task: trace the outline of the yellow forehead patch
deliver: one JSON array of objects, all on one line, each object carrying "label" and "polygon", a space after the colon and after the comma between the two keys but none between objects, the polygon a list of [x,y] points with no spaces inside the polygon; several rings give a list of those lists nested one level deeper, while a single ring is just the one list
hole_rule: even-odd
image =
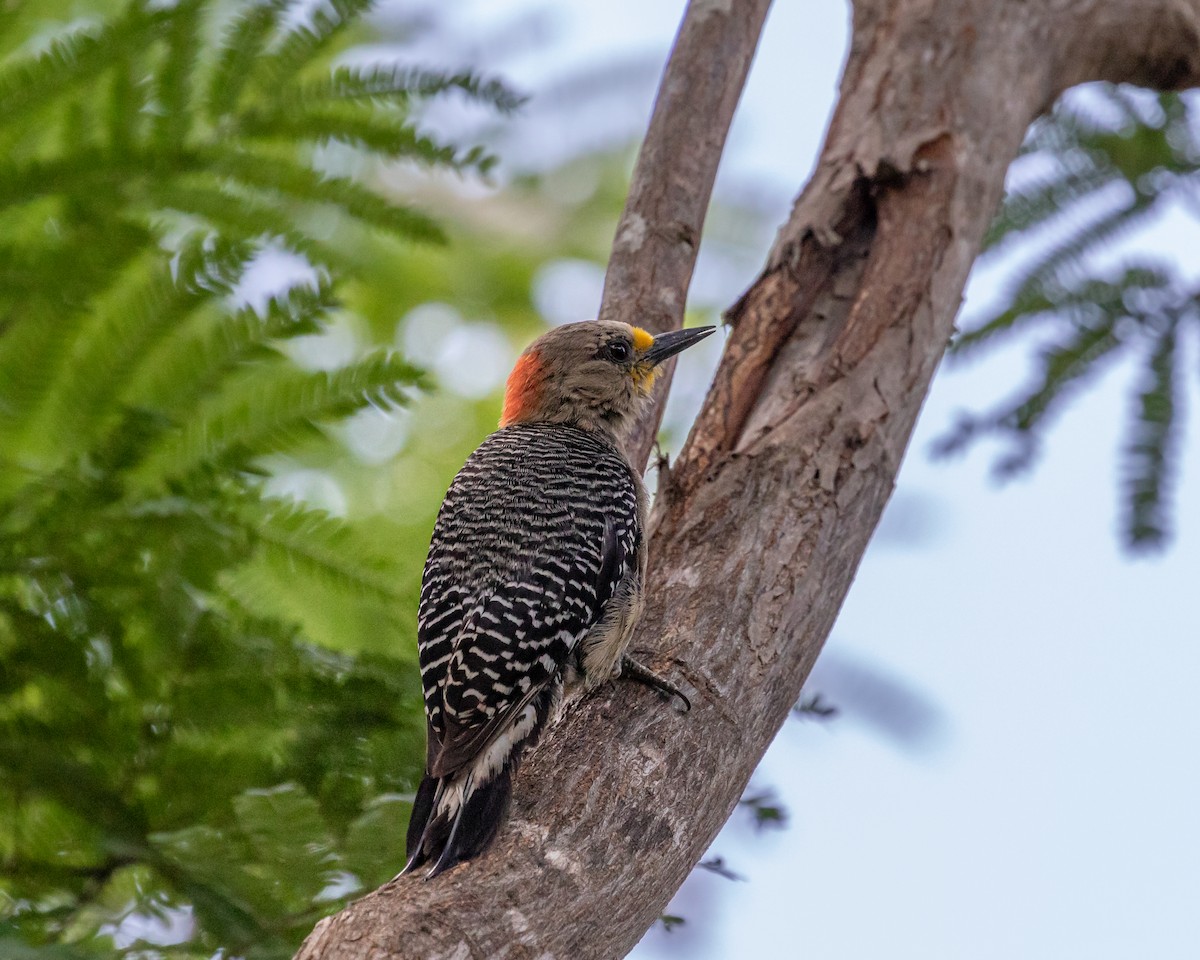
[{"label": "yellow forehead patch", "polygon": [[649,349],[654,343],[654,336],[645,330],[639,327],[633,327],[632,332],[633,342],[635,347],[639,352],[643,352]]}]

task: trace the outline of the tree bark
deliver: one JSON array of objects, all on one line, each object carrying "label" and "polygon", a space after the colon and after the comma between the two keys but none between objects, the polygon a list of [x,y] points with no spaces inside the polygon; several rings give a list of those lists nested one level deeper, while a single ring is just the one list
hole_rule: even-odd
[{"label": "tree bark", "polygon": [[[732,328],[715,382],[684,449],[654,503],[648,609],[634,642],[646,659],[695,690],[691,714],[677,715],[648,690],[619,684],[581,702],[556,726],[516,780],[513,815],[492,853],[431,883],[412,878],[390,884],[319,925],[297,955],[304,960],[411,958],[607,958],[624,956],[658,915],[731,813],[763,752],[785,720],[838,612],[891,490],[923,398],[951,332],[968,273],[1003,188],[1004,175],[1028,125],[1068,86],[1095,78],[1171,89],[1200,84],[1200,0],[1078,0],[1055,3],[1014,0],[859,0],[838,104],[815,173],[781,230],[762,275],[727,315]],[[704,4],[742,16],[739,0]]]},{"label": "tree bark", "polygon": [[[607,268],[599,319],[622,321],[658,333],[683,327],[686,299],[699,248],[701,234],[726,136],[746,79],[771,0],[741,0],[736,4],[714,0],[690,0],[663,76],[648,129],[641,148]],[[653,404],[632,431],[626,445],[632,463],[644,468],[656,437],[675,364],[670,360],[656,381]]]}]

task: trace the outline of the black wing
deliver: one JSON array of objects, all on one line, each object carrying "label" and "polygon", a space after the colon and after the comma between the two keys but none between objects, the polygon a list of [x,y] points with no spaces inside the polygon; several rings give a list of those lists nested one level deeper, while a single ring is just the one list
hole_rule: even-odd
[{"label": "black wing", "polygon": [[423,577],[418,634],[429,737],[428,769],[441,777],[466,764],[484,748],[515,712],[557,675],[604,610],[619,583],[635,567],[641,532],[636,488],[627,464],[611,446],[587,433],[569,427],[524,425],[506,428],[494,434],[472,455],[450,488],[439,515]]}]

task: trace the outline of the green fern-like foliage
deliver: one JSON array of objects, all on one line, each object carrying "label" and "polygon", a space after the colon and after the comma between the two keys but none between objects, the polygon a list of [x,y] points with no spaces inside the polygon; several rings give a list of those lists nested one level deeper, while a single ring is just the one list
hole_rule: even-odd
[{"label": "green fern-like foliage", "polygon": [[985,414],[963,416],[937,446],[941,453],[953,452],[989,434],[1009,440],[1009,449],[996,463],[997,474],[1005,477],[1030,467],[1050,424],[1084,382],[1121,360],[1142,368],[1132,398],[1122,455],[1124,540],[1133,549],[1161,547],[1170,534],[1173,460],[1180,430],[1179,340],[1185,329],[1200,323],[1196,288],[1175,265],[1124,255],[1114,266],[1112,252],[1125,234],[1171,208],[1195,211],[1195,181],[1200,169],[1200,151],[1194,106],[1180,94],[1150,94],[1122,87],[1100,86],[1066,99],[1031,129],[1017,166],[1018,182],[1007,195],[985,241],[988,255],[1031,249],[1037,251],[1016,272],[999,307],[969,323],[952,344],[952,357],[961,359],[1016,335],[1035,336],[1041,341],[1033,381],[1007,403]]},{"label": "green fern-like foliage", "polygon": [[[471,74],[396,67],[340,68],[332,60],[360,27],[368,0],[329,0],[316,6],[277,0],[93,3],[94,16],[47,34],[45,17],[65,3],[0,4],[0,957],[288,957],[315,920],[400,867],[408,797],[423,756],[412,626],[399,616],[412,575],[380,522],[365,528],[263,493],[264,457],[286,453],[357,410],[405,406],[423,375],[390,350],[371,352],[335,370],[305,370],[289,360],[288,341],[323,330],[354,264],[327,237],[372,237],[403,252],[443,238],[431,213],[376,193],[369,184],[321,165],[322,148],[337,143],[376,163],[414,163],[463,172],[488,167],[485,151],[441,143],[416,127],[414,103],[453,92],[507,110],[516,102],[503,86]],[[267,250],[298,253],[312,266],[310,282],[250,299],[246,273]],[[351,623],[380,637],[369,653],[318,645]],[[321,609],[296,621],[277,589],[285,581]]]}]

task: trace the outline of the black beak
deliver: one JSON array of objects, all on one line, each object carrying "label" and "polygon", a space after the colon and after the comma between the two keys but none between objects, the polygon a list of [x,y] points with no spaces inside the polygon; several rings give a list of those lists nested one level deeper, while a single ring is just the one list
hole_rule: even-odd
[{"label": "black beak", "polygon": [[703,339],[713,333],[716,328],[712,326],[668,332],[655,336],[653,344],[643,357],[641,362],[657,365]]}]

